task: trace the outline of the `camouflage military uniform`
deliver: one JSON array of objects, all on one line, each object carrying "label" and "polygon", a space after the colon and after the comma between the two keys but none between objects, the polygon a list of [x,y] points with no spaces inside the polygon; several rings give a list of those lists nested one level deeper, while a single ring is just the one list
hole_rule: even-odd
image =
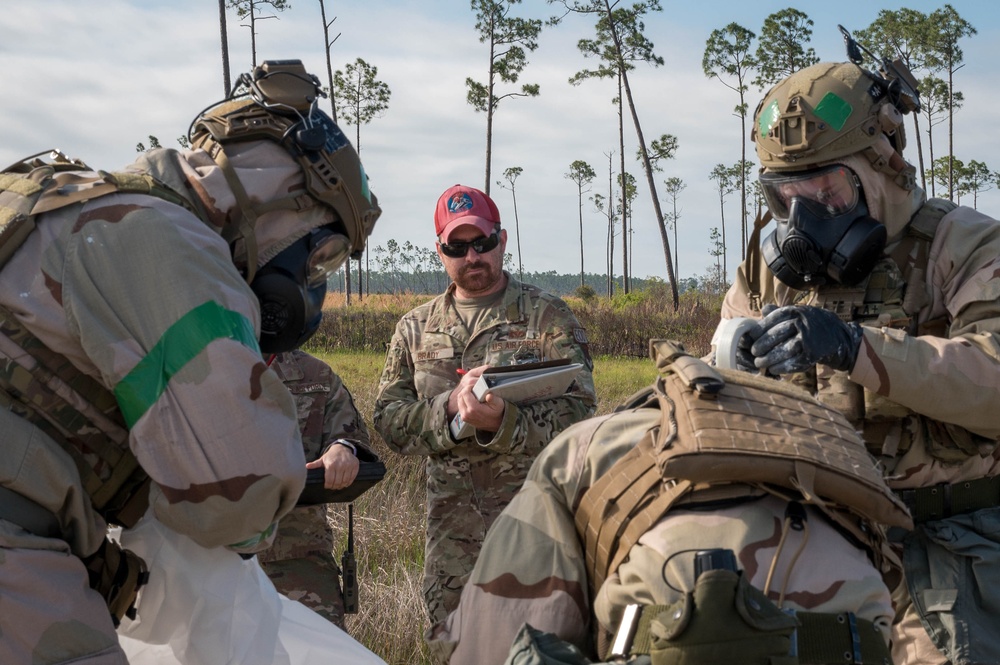
[{"label": "camouflage military uniform", "polygon": [[[328,518],[328,506],[332,511],[337,506],[318,505],[296,507],[280,521],[272,548],[258,553],[258,559],[279,592],[306,605],[338,626],[344,629],[344,601],[339,579],[340,571],[333,556],[334,536]],[[355,445],[363,455],[369,444],[368,430],[355,406],[351,395],[341,380],[326,363],[302,351],[279,354],[271,364],[295,398],[306,461],[318,460],[335,440],[343,439]]]},{"label": "camouflage military uniform", "polygon": [[[491,528],[456,611],[452,613],[430,646],[437,657],[454,665],[516,663],[590,663],[595,628],[614,633],[628,604],[667,605],[680,601],[693,587],[693,552],[721,547],[732,550],[750,583],[763,590],[774,558],[778,560],[769,597],[777,600],[779,588],[784,587],[784,610],[854,614],[873,623],[887,643],[892,614],[890,594],[868,552],[850,541],[812,506],[805,506],[808,533],[801,529],[785,544],[781,524],[787,521],[788,501],[741,484],[696,488],[688,503],[678,504],[653,523],[627,552],[627,557],[591,595],[588,566],[575,513],[583,497],[652,430],[663,424],[661,409],[637,407],[578,423],[555,438],[537,458],[521,490]],[[650,663],[648,655],[635,655],[628,663]],[[522,625],[553,634],[546,639]],[[802,546],[797,559],[789,551]],[[538,657],[539,650],[551,656],[551,660]],[[676,436],[692,436],[690,429]]]},{"label": "camouflage military uniform", "polygon": [[[257,299],[235,267],[228,244],[219,231],[181,206],[143,194],[112,194],[38,215],[36,227],[0,272],[0,304],[45,347],[33,351],[59,354],[92,381],[115,393],[128,430],[122,430],[101,414],[87,414],[114,436],[121,435],[153,482],[148,496],[151,509],[163,524],[208,548],[227,546],[244,553],[266,548],[276,520],[293,507],[304,485],[303,458],[293,401],[276,374],[267,370],[258,348],[259,311]],[[125,663],[105,601],[91,589],[80,558],[95,552],[108,528],[92,507],[73,460],[58,443],[5,405],[0,411],[4,450],[0,458],[0,488],[31,501],[56,517],[54,532],[40,535],[0,518],[0,662],[104,665]],[[231,198],[221,173],[206,153],[163,150],[141,155],[134,168],[150,174],[221,225]],[[278,163],[283,169],[244,169],[235,149],[233,163],[244,172],[251,190],[263,195],[301,180],[301,170],[288,156]],[[11,342],[9,320],[0,328],[0,354],[7,372],[32,362]],[[282,237],[311,228],[288,213],[277,215],[288,220],[280,237],[258,237],[262,255],[272,255]],[[101,186],[103,179],[96,173],[84,172],[66,190]],[[73,385],[58,389],[74,402]]]},{"label": "camouflage military uniform", "polygon": [[[962,513],[960,491],[986,483],[1000,471],[1000,409],[1000,270],[1000,223],[970,208],[960,207],[942,217],[929,249],[926,267],[913,270],[904,278],[905,268],[886,258],[857,294],[848,289],[821,288],[815,292],[798,292],[783,286],[764,267],[761,276],[762,304],[786,305],[797,301],[844,310],[844,301],[864,302],[852,318],[863,323],[863,338],[856,362],[850,374],[817,366],[815,376],[795,376],[796,381],[807,384],[822,400],[844,412],[863,433],[870,448],[881,459],[889,485],[906,496],[908,490],[938,487],[941,496],[953,491],[955,513]],[[991,633],[987,627],[998,604],[995,589],[1000,588],[1000,506],[986,507],[938,520],[923,512],[924,505],[915,505],[917,529],[905,538],[904,554],[910,583],[920,589],[913,598],[933,626],[935,646],[930,643],[914,606],[904,601],[905,616],[895,629],[893,660],[902,663],[985,662],[968,643],[968,632]],[[748,278],[744,264],[723,303],[723,318],[760,315],[750,307]],[[885,254],[891,255],[902,234],[891,236]],[[948,643],[959,645],[947,657],[940,652]],[[909,210],[912,215],[921,204],[919,198]]]},{"label": "camouflage military uniform", "polygon": [[[500,303],[484,317],[476,330],[467,331],[453,305],[454,284],[443,294],[403,316],[389,346],[374,413],[374,424],[390,448],[402,454],[429,456],[427,471],[428,525],[425,556],[424,590],[432,624],[442,620],[455,605],[488,528],[519,488],[533,459],[557,432],[593,413],[596,402],[591,372],[592,364],[583,328],[563,301],[507,275],[508,283]],[[507,405],[501,427],[491,438],[479,433],[457,442],[451,436],[446,411],[449,394],[459,381],[458,369],[565,357],[585,365],[566,395],[524,406]]]}]

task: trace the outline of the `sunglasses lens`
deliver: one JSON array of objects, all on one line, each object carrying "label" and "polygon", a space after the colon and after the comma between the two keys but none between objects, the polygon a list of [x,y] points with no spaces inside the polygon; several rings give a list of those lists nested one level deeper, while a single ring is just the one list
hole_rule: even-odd
[{"label": "sunglasses lens", "polygon": [[451,258],[461,258],[466,255],[469,245],[468,243],[459,243],[458,242],[449,244],[441,243],[440,246],[443,254]]},{"label": "sunglasses lens", "polygon": [[477,238],[476,240],[464,242],[442,243],[440,245],[443,254],[451,258],[461,258],[465,257],[468,251],[469,247],[473,248],[477,254],[483,254],[491,251],[499,245],[499,233],[494,233],[488,236]]},{"label": "sunglasses lens", "polygon": [[496,232],[473,242],[473,247],[477,253],[482,254],[491,251],[499,245],[499,236]]}]

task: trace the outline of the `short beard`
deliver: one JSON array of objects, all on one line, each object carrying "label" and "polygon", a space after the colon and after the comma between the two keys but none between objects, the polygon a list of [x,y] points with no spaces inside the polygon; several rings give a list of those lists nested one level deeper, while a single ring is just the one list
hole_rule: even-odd
[{"label": "short beard", "polygon": [[[489,261],[484,261],[480,263],[464,265],[455,276],[453,280],[458,287],[463,291],[470,294],[479,294],[487,291],[494,287],[500,278],[500,271],[493,266]],[[468,275],[471,268],[486,268],[485,272],[481,272],[474,275]]]}]

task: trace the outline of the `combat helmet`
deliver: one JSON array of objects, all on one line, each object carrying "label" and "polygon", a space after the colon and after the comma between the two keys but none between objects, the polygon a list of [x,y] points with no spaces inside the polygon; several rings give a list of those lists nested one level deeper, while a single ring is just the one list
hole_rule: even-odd
[{"label": "combat helmet", "polygon": [[875,146],[885,138],[900,157],[905,146],[903,115],[920,110],[917,82],[902,61],[881,59],[878,71],[868,71],[861,66],[864,53],[879,63],[878,58],[858,43],[843,26],[838,26],[845,40],[849,62],[837,63],[819,63],[794,73],[771,88],[757,107],[751,134],[761,165],[771,171],[799,170],[834,161],[856,153],[864,153],[875,169],[892,175],[903,188],[913,189],[912,169],[891,168],[883,151],[878,151]]},{"label": "combat helmet", "polygon": [[374,193],[369,190],[368,179],[356,150],[333,120],[317,106],[318,99],[326,96],[317,77],[307,72],[300,60],[271,60],[242,75],[228,98],[204,110],[193,121],[188,132],[191,147],[205,149],[221,167],[241,209],[242,217],[240,234],[247,246],[247,282],[251,281],[256,268],[256,244],[253,231],[256,218],[263,213],[282,208],[294,209],[302,207],[301,197],[256,204],[251,201],[225,154],[225,145],[233,143],[268,139],[279,144],[301,165],[307,191],[312,200],[333,210],[350,239],[350,256],[359,257],[381,211]]},{"label": "combat helmet", "polygon": [[896,151],[900,153],[905,145],[901,112],[889,99],[870,74],[854,63],[818,63],[795,73],[773,87],[762,100],[756,112],[751,136],[762,166],[771,170],[799,170],[838,159],[871,148],[883,133],[889,137]]}]

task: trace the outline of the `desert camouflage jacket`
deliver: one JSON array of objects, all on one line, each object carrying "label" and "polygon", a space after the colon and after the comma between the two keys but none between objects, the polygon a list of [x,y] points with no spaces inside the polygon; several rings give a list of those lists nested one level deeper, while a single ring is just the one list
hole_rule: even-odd
[{"label": "desert camouflage jacket", "polygon": [[[652,428],[662,423],[660,410],[645,408],[624,411],[575,424],[552,441],[535,461],[522,488],[491,528],[457,607],[430,645],[437,658],[455,664],[498,665],[504,662],[522,624],[555,634],[592,656],[592,620],[613,633],[627,604],[671,604],[693,587],[693,551],[714,548],[733,549],[751,583],[763,589],[778,542],[787,502],[768,495],[706,509],[675,508],[650,528],[631,549],[628,557],[590,599],[584,552],[574,522],[574,511],[584,493]],[[803,534],[793,535],[774,573],[773,592],[785,585],[785,608],[823,612],[851,611],[875,623],[886,637],[893,614],[889,592],[866,552],[853,546],[812,508],[806,507],[809,531],[796,567],[789,551],[800,546]]]},{"label": "desert camouflage jacket", "polygon": [[[1000,401],[1000,222],[968,207],[959,207],[942,217],[929,247],[925,266],[912,271],[907,282],[897,276],[898,286],[892,287],[893,263],[881,289],[869,288],[864,303],[878,305],[883,293],[901,288],[906,327],[872,317],[855,318],[862,323],[864,336],[856,364],[850,374],[817,367],[812,388],[821,400],[842,411],[864,431],[867,442],[885,442],[881,451],[889,485],[896,489],[930,486],[942,482],[958,482],[995,474],[1000,468],[1000,409],[995,408]],[[829,289],[807,292],[794,291],[781,284],[763,265],[760,277],[763,304],[819,304],[830,301]],[[723,319],[741,316],[760,317],[750,306],[746,263],[742,264],[722,307]],[[924,292],[926,297],[906,298],[910,292]],[[864,393],[852,398],[852,390],[862,388]],[[912,334],[913,329],[929,328],[927,332]]]},{"label": "desert camouflage jacket", "polygon": [[[258,301],[233,264],[229,248],[216,229],[181,207],[149,195],[118,193],[38,215],[36,228],[0,272],[0,302],[44,345],[116,395],[128,429],[127,444],[151,479],[150,504],[159,521],[206,547],[231,546],[243,552],[263,548],[276,520],[293,506],[304,484],[304,460],[292,397],[274,372],[268,371],[257,345]],[[54,512],[75,554],[92,554],[107,529],[91,507],[72,461],[59,445],[9,410],[0,410],[4,449],[0,459],[0,483]],[[175,151],[164,151],[146,163],[158,181],[170,183],[191,200]],[[37,546],[37,538],[20,530],[0,530],[4,546],[17,547],[23,538]],[[0,332],[0,361],[19,353]],[[101,177],[89,171],[81,176],[82,186]]]},{"label": "desert camouflage jacket", "polygon": [[[485,318],[474,332],[467,330],[453,305],[454,284],[443,294],[406,314],[399,322],[390,344],[374,411],[374,425],[391,449],[404,454],[465,457],[476,461],[500,453],[533,457],[556,433],[593,413],[597,402],[591,372],[593,367],[584,330],[564,301],[507,275],[508,285],[496,316]],[[521,406],[508,403],[501,427],[490,440],[479,440],[477,435],[457,442],[452,438],[446,413],[447,399],[460,378],[456,370],[473,368],[483,364],[503,365],[566,358],[585,366],[564,396]]]}]

